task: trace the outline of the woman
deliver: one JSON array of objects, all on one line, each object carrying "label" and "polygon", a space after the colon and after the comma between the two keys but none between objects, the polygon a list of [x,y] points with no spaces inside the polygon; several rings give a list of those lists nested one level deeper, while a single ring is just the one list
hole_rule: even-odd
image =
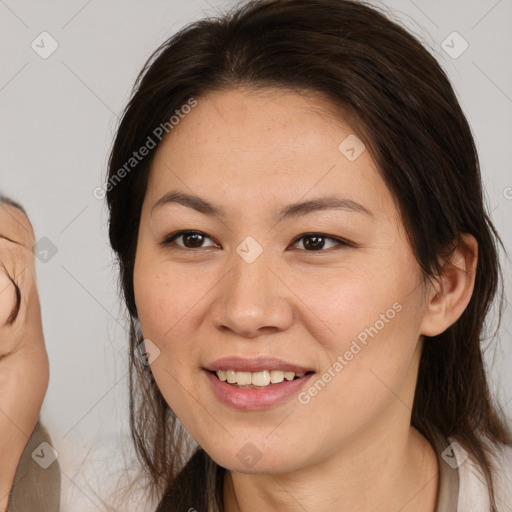
[{"label": "woman", "polygon": [[444,72],[433,58],[406,30],[362,2],[337,0],[265,0],[248,3],[225,16],[192,23],[161,46],[144,67],[118,129],[110,159],[106,189],[110,215],[110,240],[119,260],[122,289],[131,320],[131,428],[136,447],[160,501],[158,511],[199,511],[302,510],[501,511],[511,507],[512,455],[510,430],[490,397],[481,354],[482,325],[499,285],[498,238],[483,203],[478,158],[470,128]]}]

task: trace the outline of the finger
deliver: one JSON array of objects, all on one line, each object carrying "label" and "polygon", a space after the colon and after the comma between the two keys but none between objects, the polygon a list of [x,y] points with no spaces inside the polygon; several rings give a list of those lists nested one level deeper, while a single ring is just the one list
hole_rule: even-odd
[{"label": "finger", "polygon": [[34,254],[23,247],[0,240],[0,342],[8,343],[7,339],[12,339],[17,332],[28,328],[29,316],[34,314],[39,305],[37,290],[35,270],[35,259]]},{"label": "finger", "polygon": [[32,225],[25,211],[21,206],[7,198],[0,196],[0,238],[9,242],[20,245],[32,251],[35,242],[34,237],[34,233]]},{"label": "finger", "polygon": [[7,204],[15,207],[22,211],[24,214],[28,216],[28,215],[23,207],[18,203],[13,200],[2,194],[0,194],[0,204]]},{"label": "finger", "polygon": [[[9,272],[5,266],[2,261],[2,266],[4,271],[7,278],[14,287],[15,298],[9,316],[0,325],[12,325],[16,319],[19,313],[21,305],[21,292],[20,288],[15,281],[13,276],[11,276]],[[0,319],[2,319],[3,308],[0,305]],[[11,298],[6,300],[8,304],[12,302]],[[3,287],[2,292],[4,289],[8,289]],[[7,312],[8,306],[5,309]]]},{"label": "finger", "polygon": [[[15,323],[21,327],[26,323],[27,319],[26,315],[29,301],[33,307],[37,307],[37,296],[34,302],[33,296],[35,285],[35,259],[33,251],[34,241],[34,233],[30,221],[22,208],[10,200],[0,197],[0,328],[10,326]],[[13,332],[3,330],[0,334],[5,346],[5,337],[12,337]]]},{"label": "finger", "polygon": [[[17,299],[17,294],[16,289],[11,280],[8,273],[2,264],[0,267],[0,329],[6,325],[10,325],[10,322]],[[21,292],[20,294],[20,304],[21,302]],[[2,349],[0,346],[0,355]]]}]

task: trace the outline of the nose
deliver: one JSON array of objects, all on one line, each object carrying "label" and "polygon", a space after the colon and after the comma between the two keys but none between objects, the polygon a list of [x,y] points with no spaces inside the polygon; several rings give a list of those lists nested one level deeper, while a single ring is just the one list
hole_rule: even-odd
[{"label": "nose", "polygon": [[242,337],[252,338],[285,330],[291,326],[294,318],[293,293],[286,285],[286,280],[278,265],[265,255],[265,251],[254,261],[249,263],[237,254],[234,255],[231,269],[222,281],[223,285],[217,288],[217,296],[212,307],[212,319],[216,328],[223,331],[231,331]]}]

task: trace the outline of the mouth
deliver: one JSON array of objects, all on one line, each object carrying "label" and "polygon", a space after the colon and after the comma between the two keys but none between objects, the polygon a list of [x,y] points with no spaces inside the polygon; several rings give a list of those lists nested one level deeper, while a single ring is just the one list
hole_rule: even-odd
[{"label": "mouth", "polygon": [[277,370],[265,370],[254,372],[242,371],[238,371],[231,369],[225,370],[207,370],[219,380],[236,388],[249,389],[256,389],[269,388],[283,383],[301,379],[314,373],[313,371],[298,372],[288,371],[276,369]]},{"label": "mouth", "polygon": [[[244,371],[236,371],[232,369],[203,369],[204,373],[208,379],[214,396],[224,404],[241,411],[255,411],[268,409],[279,405],[289,400],[308,384],[315,372],[310,370],[294,372],[289,369],[285,371],[276,369],[272,370]],[[296,367],[297,371],[304,369]]]},{"label": "mouth", "polygon": [[219,359],[202,368],[211,385],[211,389],[216,397],[227,406],[240,410],[249,411],[261,410],[277,406],[288,400],[306,386],[315,372],[312,368],[278,358],[257,354],[251,355],[247,354],[246,357],[230,356]]}]

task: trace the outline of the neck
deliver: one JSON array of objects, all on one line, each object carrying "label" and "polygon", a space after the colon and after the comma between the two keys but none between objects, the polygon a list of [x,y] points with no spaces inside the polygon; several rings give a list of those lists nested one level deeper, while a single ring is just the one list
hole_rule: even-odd
[{"label": "neck", "polygon": [[324,512],[380,512],[384,510],[399,510],[403,512],[433,512],[436,504],[439,477],[436,454],[426,439],[413,426],[404,432],[378,433],[373,429],[363,436],[359,432],[356,438],[347,441],[343,449],[320,463],[286,474],[246,474],[227,471],[224,483],[224,512],[248,512],[252,510],[299,512],[320,510]]}]

